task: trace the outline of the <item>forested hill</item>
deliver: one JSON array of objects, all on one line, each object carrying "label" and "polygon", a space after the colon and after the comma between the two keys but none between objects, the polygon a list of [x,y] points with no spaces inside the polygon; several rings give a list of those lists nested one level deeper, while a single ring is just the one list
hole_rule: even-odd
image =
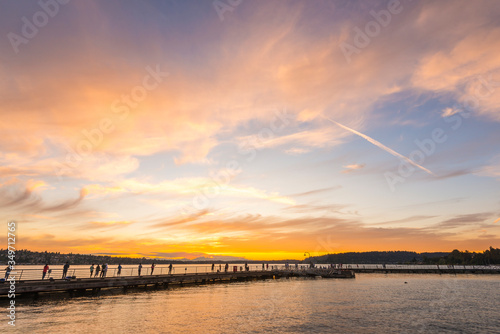
[{"label": "forested hill", "polygon": [[430,264],[447,264],[470,265],[496,265],[500,264],[500,248],[496,248],[490,247],[489,249],[479,253],[466,251],[462,252],[458,250],[454,250],[445,257],[439,257],[441,258],[433,257],[425,258],[423,263]]},{"label": "forested hill", "polygon": [[405,251],[384,251],[362,252],[355,252],[331,254],[315,257],[311,257],[305,260],[305,262],[322,263],[368,264],[397,264],[412,263],[435,264],[451,264],[474,265],[481,265],[500,264],[500,249],[491,247],[483,252],[474,252],[454,250],[451,252],[427,252],[421,253]]},{"label": "forested hill", "polygon": [[373,251],[371,252],[350,252],[346,253],[330,254],[322,256],[308,258],[305,262],[324,263],[339,263],[362,264],[388,264],[392,263],[394,264],[399,263],[422,262],[426,258],[437,258],[446,256],[450,253],[441,252],[429,253],[421,253],[406,251]]}]

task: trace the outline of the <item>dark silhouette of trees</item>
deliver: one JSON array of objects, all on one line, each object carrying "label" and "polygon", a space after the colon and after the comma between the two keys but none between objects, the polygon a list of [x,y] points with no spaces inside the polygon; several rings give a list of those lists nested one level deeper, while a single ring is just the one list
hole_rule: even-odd
[{"label": "dark silhouette of trees", "polygon": [[463,252],[456,249],[454,250],[446,256],[429,258],[423,263],[432,264],[474,265],[493,265],[500,264],[500,248],[494,248],[490,246],[490,248],[481,253],[471,252],[467,250]]},{"label": "dark silhouette of trees", "polygon": [[491,247],[482,253],[470,252],[466,250],[463,252],[455,249],[450,253],[441,252],[427,253],[420,253],[405,251],[385,251],[363,252],[353,252],[333,254],[329,254],[321,256],[307,258],[304,262],[309,263],[333,263],[366,264],[412,264],[416,263],[431,264],[441,264],[478,265],[500,264],[500,249]]},{"label": "dark silhouette of trees", "polygon": [[[422,262],[424,257],[429,257],[444,256],[449,253],[420,253],[405,251],[373,251],[371,252],[351,252],[325,255],[311,258],[314,263],[338,263],[361,264],[388,264],[392,263],[394,264],[415,263]],[[306,259],[306,263],[312,260]]]}]

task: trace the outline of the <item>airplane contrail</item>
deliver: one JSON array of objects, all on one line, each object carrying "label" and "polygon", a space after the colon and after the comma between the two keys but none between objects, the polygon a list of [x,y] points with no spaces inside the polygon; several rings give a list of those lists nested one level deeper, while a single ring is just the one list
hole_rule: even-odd
[{"label": "airplane contrail", "polygon": [[330,119],[329,117],[323,116],[324,117],[331,122],[341,127],[346,130],[351,132],[363,138],[376,146],[397,157],[406,161],[416,167],[426,172],[431,175],[436,176],[433,172],[422,166],[416,163],[412,160],[402,155],[372,138],[366,135],[348,127]]}]

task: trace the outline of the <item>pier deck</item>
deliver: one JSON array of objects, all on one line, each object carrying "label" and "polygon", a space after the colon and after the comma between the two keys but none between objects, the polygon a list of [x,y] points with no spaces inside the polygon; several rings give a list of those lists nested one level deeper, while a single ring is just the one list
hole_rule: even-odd
[{"label": "pier deck", "polygon": [[[300,277],[311,276],[307,268],[293,269],[287,269],[279,268],[274,270],[262,270],[230,272],[214,272],[152,275],[97,278],[52,279],[30,279],[24,280],[16,279],[13,285],[11,281],[0,282],[0,297],[6,297],[12,290],[11,286],[15,286],[15,295],[24,295],[64,291],[83,294],[88,290],[95,292],[109,288],[147,287],[149,286],[156,287],[181,286],[191,284],[204,284],[220,282],[231,282],[289,277]],[[381,265],[373,267],[350,265],[345,270],[355,273],[408,274],[500,274],[500,267],[482,267],[478,268],[444,267],[404,266],[385,268]],[[327,272],[329,269],[318,269]]]},{"label": "pier deck", "polygon": [[[160,275],[130,276],[118,277],[96,278],[56,279],[17,281],[15,283],[15,294],[18,295],[46,292],[68,291],[71,292],[84,292],[87,290],[98,291],[98,289],[113,288],[121,288],[145,286],[162,286],[166,287],[171,284],[177,285],[192,284],[202,284],[220,282],[229,282],[259,279],[271,279],[276,276],[281,277],[285,272],[263,271],[250,271],[246,272],[210,273],[186,274]],[[0,296],[7,296],[11,287],[9,280],[0,284]]]}]

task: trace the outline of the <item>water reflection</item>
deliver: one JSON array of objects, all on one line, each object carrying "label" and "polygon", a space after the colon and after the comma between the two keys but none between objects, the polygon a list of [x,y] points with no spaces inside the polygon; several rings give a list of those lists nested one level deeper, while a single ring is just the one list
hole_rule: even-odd
[{"label": "water reflection", "polygon": [[449,275],[397,275],[359,274],[355,280],[287,279],[198,286],[102,296],[52,300],[43,300],[19,306],[16,330],[25,333],[70,333],[103,331],[117,333],[143,332],[148,333],[259,333],[263,332],[286,333],[320,333],[453,332],[457,331],[474,332],[497,332],[500,325],[497,315],[500,280],[497,276]]}]

